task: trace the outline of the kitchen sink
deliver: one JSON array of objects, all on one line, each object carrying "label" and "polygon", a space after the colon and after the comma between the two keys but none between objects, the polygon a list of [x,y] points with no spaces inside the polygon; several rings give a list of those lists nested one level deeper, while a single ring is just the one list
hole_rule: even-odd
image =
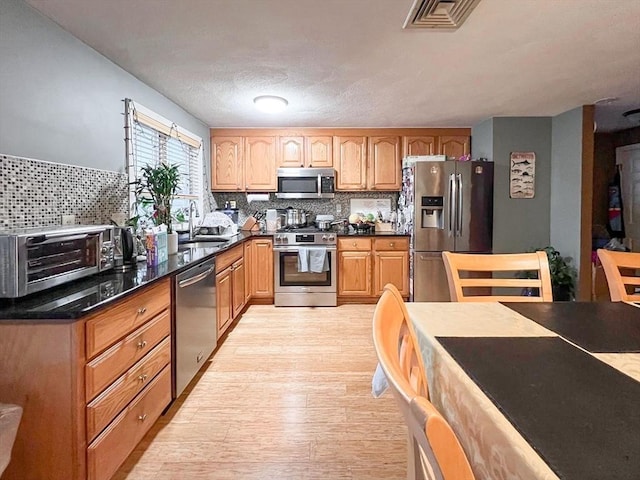
[{"label": "kitchen sink", "polygon": [[195,248],[212,248],[221,247],[227,244],[229,240],[205,240],[207,241],[199,240],[195,240],[197,241],[185,242],[180,244],[178,250],[182,251]]}]

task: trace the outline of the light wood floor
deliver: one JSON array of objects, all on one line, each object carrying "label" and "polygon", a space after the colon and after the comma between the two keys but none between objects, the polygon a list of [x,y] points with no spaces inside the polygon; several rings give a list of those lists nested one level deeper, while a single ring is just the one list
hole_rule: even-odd
[{"label": "light wood floor", "polygon": [[377,363],[371,340],[373,305],[347,305],[334,308],[280,308],[258,305],[250,307],[206,366],[143,440],[114,478],[118,480],[214,479],[218,480],[237,479],[404,479],[406,474],[406,427],[389,391],[376,400],[371,395],[371,377]]}]

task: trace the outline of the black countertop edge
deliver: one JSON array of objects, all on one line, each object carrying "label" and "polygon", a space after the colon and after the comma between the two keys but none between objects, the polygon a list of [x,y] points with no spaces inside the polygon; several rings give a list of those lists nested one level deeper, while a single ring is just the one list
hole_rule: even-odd
[{"label": "black countertop edge", "polygon": [[258,237],[272,237],[272,234],[264,233],[241,232],[222,247],[218,246],[207,248],[189,248],[187,244],[181,245],[178,253],[169,257],[168,261],[154,267],[149,267],[143,262],[138,262],[138,268],[125,272],[109,271],[77,280],[57,287],[16,299],[0,299],[0,325],[4,321],[37,320],[74,321],[95,313],[142,288],[168,277],[172,277],[197,264],[242,243],[248,239]]}]

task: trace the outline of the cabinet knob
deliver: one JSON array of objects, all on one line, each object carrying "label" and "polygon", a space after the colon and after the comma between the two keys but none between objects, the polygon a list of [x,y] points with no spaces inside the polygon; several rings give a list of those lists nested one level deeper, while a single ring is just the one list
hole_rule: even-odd
[{"label": "cabinet knob", "polygon": [[137,344],[138,349],[144,349],[142,348],[146,347],[147,343],[145,340],[140,340]]},{"label": "cabinet knob", "polygon": [[145,382],[148,377],[148,375],[146,374],[141,374],[138,378],[139,381],[143,383]]},{"label": "cabinet knob", "polygon": [[138,420],[142,422],[147,418],[147,414],[143,414],[138,416]]},{"label": "cabinet knob", "polygon": [[389,246],[393,248],[394,246],[394,242],[390,242],[389,245]]},{"label": "cabinet knob", "polygon": [[357,242],[354,241],[352,245],[354,246],[352,247],[356,247],[357,246]]},{"label": "cabinet knob", "polygon": [[143,306],[144,307],[140,307],[137,312],[141,315],[145,313],[147,309]]}]

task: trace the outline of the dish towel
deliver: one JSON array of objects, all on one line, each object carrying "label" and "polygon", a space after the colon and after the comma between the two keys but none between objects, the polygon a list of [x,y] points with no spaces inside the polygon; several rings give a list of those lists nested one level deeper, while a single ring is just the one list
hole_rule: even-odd
[{"label": "dish towel", "polygon": [[304,273],[309,271],[309,248],[305,247],[298,247],[298,272]]},{"label": "dish towel", "polygon": [[324,272],[329,271],[329,265],[328,260],[327,251],[325,247],[314,247],[308,249],[309,271],[315,273],[320,273]]}]

